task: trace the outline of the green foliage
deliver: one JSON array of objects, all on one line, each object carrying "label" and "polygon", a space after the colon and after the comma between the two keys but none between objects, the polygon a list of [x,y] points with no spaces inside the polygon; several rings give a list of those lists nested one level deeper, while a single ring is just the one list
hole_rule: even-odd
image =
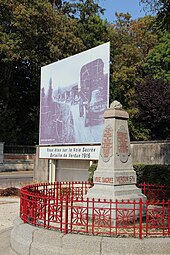
[{"label": "green foliage", "polygon": [[160,33],[159,38],[159,40],[157,44],[149,53],[146,59],[146,61],[144,65],[144,70],[146,74],[153,75],[154,78],[159,79],[161,78],[166,80],[170,82],[170,33],[168,32],[163,32],[165,33]]},{"label": "green foliage", "polygon": [[77,21],[71,19],[61,12],[55,11],[47,0],[20,1],[8,0],[6,1],[0,0],[0,51],[0,88],[1,92],[0,97],[0,116],[3,123],[0,128],[0,140],[7,143],[30,144],[38,143],[39,99],[40,70],[41,66],[77,53],[85,49],[82,41],[78,36]]},{"label": "green foliage", "polygon": [[168,0],[142,0],[140,1],[143,5],[144,3],[144,9],[147,13],[147,9],[148,7],[150,11],[157,14],[156,21],[157,28],[161,30],[162,28],[167,30],[170,31],[170,1]]},{"label": "green foliage", "polygon": [[130,137],[132,141],[145,141],[150,140],[150,129],[148,128],[140,121],[139,116],[139,109],[134,107],[133,108],[128,110],[129,116],[128,125],[130,132]]},{"label": "green foliage", "polygon": [[107,34],[107,29],[106,22],[101,20],[102,19],[98,16],[95,15],[91,16],[86,20],[79,20],[77,25],[78,31],[80,37],[87,49],[90,48],[97,46],[105,42],[106,42]]},{"label": "green foliage", "polygon": [[134,165],[134,170],[136,171],[137,177],[137,183],[144,183],[144,182],[152,184],[164,184],[169,186],[170,180],[170,166],[168,165],[151,165],[137,164],[139,165]]},{"label": "green foliage", "polygon": [[96,0],[70,0],[70,13],[71,17],[77,18],[77,19],[82,21],[87,20],[92,16],[102,14],[104,14],[104,9],[97,3],[100,1]]},{"label": "green foliage", "polygon": [[111,103],[115,99],[121,102],[124,108],[128,111],[130,116],[129,120],[129,124],[130,136],[132,140],[146,140],[150,138],[149,132],[148,128],[141,123],[138,118],[138,113],[139,111],[134,102],[136,93],[136,88],[137,84],[142,82],[143,78],[143,65],[147,56],[149,51],[153,49],[157,42],[157,36],[152,28],[152,26],[154,19],[153,17],[147,17],[141,18],[137,20],[131,20],[130,14],[121,14],[116,14],[117,18],[116,23],[109,27],[109,33],[111,45],[111,64],[110,69],[111,71],[110,98]]},{"label": "green foliage", "polygon": [[152,49],[156,43],[157,37],[150,27],[154,18],[148,17],[141,18],[137,20],[131,20],[131,16],[128,14],[124,14],[120,13],[122,14],[117,14],[117,20],[115,24],[109,28],[111,47],[111,85],[110,89],[111,91],[110,100],[112,101],[116,99],[121,102],[125,109],[131,109],[134,100],[135,88],[136,83],[142,80],[142,71],[141,67],[150,49]]},{"label": "green foliage", "polygon": [[97,0],[72,0],[70,6],[69,16],[73,17],[72,18],[77,20],[77,24],[78,34],[86,48],[87,49],[97,46],[107,41],[107,27],[106,22],[101,19],[100,15],[104,13],[104,9],[99,5]]},{"label": "green foliage", "polygon": [[93,163],[89,168],[88,170],[89,174],[88,180],[91,184],[93,182],[93,178],[94,172],[97,168],[97,163]]},{"label": "green foliage", "polygon": [[115,99],[121,102],[123,106],[130,113],[129,125],[131,138],[134,140],[146,140],[150,138],[150,128],[139,120],[140,109],[135,104],[136,87],[139,82],[141,84],[146,74],[151,73],[157,78],[163,77],[169,81],[169,34],[159,35],[159,42],[157,46],[157,36],[152,26],[155,18],[151,17],[146,17],[136,20],[132,20],[130,14],[116,14],[117,19],[114,24],[109,24],[105,21],[101,19],[104,9],[100,7],[98,0],[86,0],[66,1],[58,0],[54,1],[50,0],[20,0],[16,1],[12,0],[0,0],[0,91],[0,117],[3,122],[0,127],[0,140],[8,143],[29,144],[36,144],[38,140],[40,67],[50,63],[70,56],[109,41],[111,42],[110,89],[110,99],[111,103]]}]

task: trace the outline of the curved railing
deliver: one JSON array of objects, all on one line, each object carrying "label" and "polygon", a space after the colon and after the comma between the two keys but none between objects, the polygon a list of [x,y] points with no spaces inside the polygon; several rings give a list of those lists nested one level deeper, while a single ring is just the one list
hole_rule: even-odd
[{"label": "curved railing", "polygon": [[124,236],[137,237],[141,238],[147,236],[170,236],[170,187],[162,185],[144,184],[138,185],[146,196],[147,194],[147,200],[143,201],[142,199],[130,201],[130,200],[115,201],[104,199],[88,199],[86,196],[88,189],[92,187],[92,184],[84,182],[56,182],[54,183],[47,183],[28,185],[24,187],[20,190],[20,217],[25,222],[37,226],[60,231],[66,233],[79,233],[91,235],[114,236]]}]

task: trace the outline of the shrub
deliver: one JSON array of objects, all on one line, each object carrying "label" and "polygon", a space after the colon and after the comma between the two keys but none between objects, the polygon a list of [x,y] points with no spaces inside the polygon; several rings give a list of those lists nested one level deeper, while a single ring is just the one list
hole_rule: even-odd
[{"label": "shrub", "polygon": [[94,172],[95,171],[97,167],[97,163],[94,163],[89,167],[88,172],[89,170],[89,175],[88,180],[89,182],[93,182],[93,178]]},{"label": "shrub", "polygon": [[170,165],[152,165],[136,164],[138,165],[134,165],[134,170],[136,171],[137,177],[137,183],[145,183],[143,182],[154,184],[161,184],[170,185]]}]

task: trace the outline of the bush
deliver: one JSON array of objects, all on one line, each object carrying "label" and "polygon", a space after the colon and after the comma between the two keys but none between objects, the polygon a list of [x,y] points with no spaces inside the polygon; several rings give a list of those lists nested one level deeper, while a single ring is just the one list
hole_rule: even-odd
[{"label": "bush", "polygon": [[89,176],[88,180],[90,183],[93,182],[93,178],[94,172],[95,171],[97,167],[97,163],[93,163],[89,168],[88,170],[89,172]]},{"label": "bush", "polygon": [[170,165],[149,165],[139,164],[133,166],[135,171],[136,171],[137,177],[137,183],[144,183],[144,182],[152,184],[161,184],[170,185]]}]

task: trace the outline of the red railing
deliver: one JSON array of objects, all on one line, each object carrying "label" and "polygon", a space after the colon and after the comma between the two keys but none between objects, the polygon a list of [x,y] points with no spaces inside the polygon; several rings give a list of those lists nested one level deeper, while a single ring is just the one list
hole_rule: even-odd
[{"label": "red railing", "polygon": [[125,201],[100,200],[90,199],[86,198],[87,191],[92,186],[90,183],[82,182],[57,182],[55,183],[51,183],[28,185],[22,188],[20,194],[20,217],[26,223],[32,224],[36,226],[40,226],[45,228],[57,230],[66,233],[82,233],[90,235],[115,236],[145,237],[150,236],[170,236],[170,202],[169,197],[170,191],[170,187],[162,185],[142,184],[139,185],[145,195],[147,195],[147,200],[143,201],[142,199],[130,201],[130,200]]}]

